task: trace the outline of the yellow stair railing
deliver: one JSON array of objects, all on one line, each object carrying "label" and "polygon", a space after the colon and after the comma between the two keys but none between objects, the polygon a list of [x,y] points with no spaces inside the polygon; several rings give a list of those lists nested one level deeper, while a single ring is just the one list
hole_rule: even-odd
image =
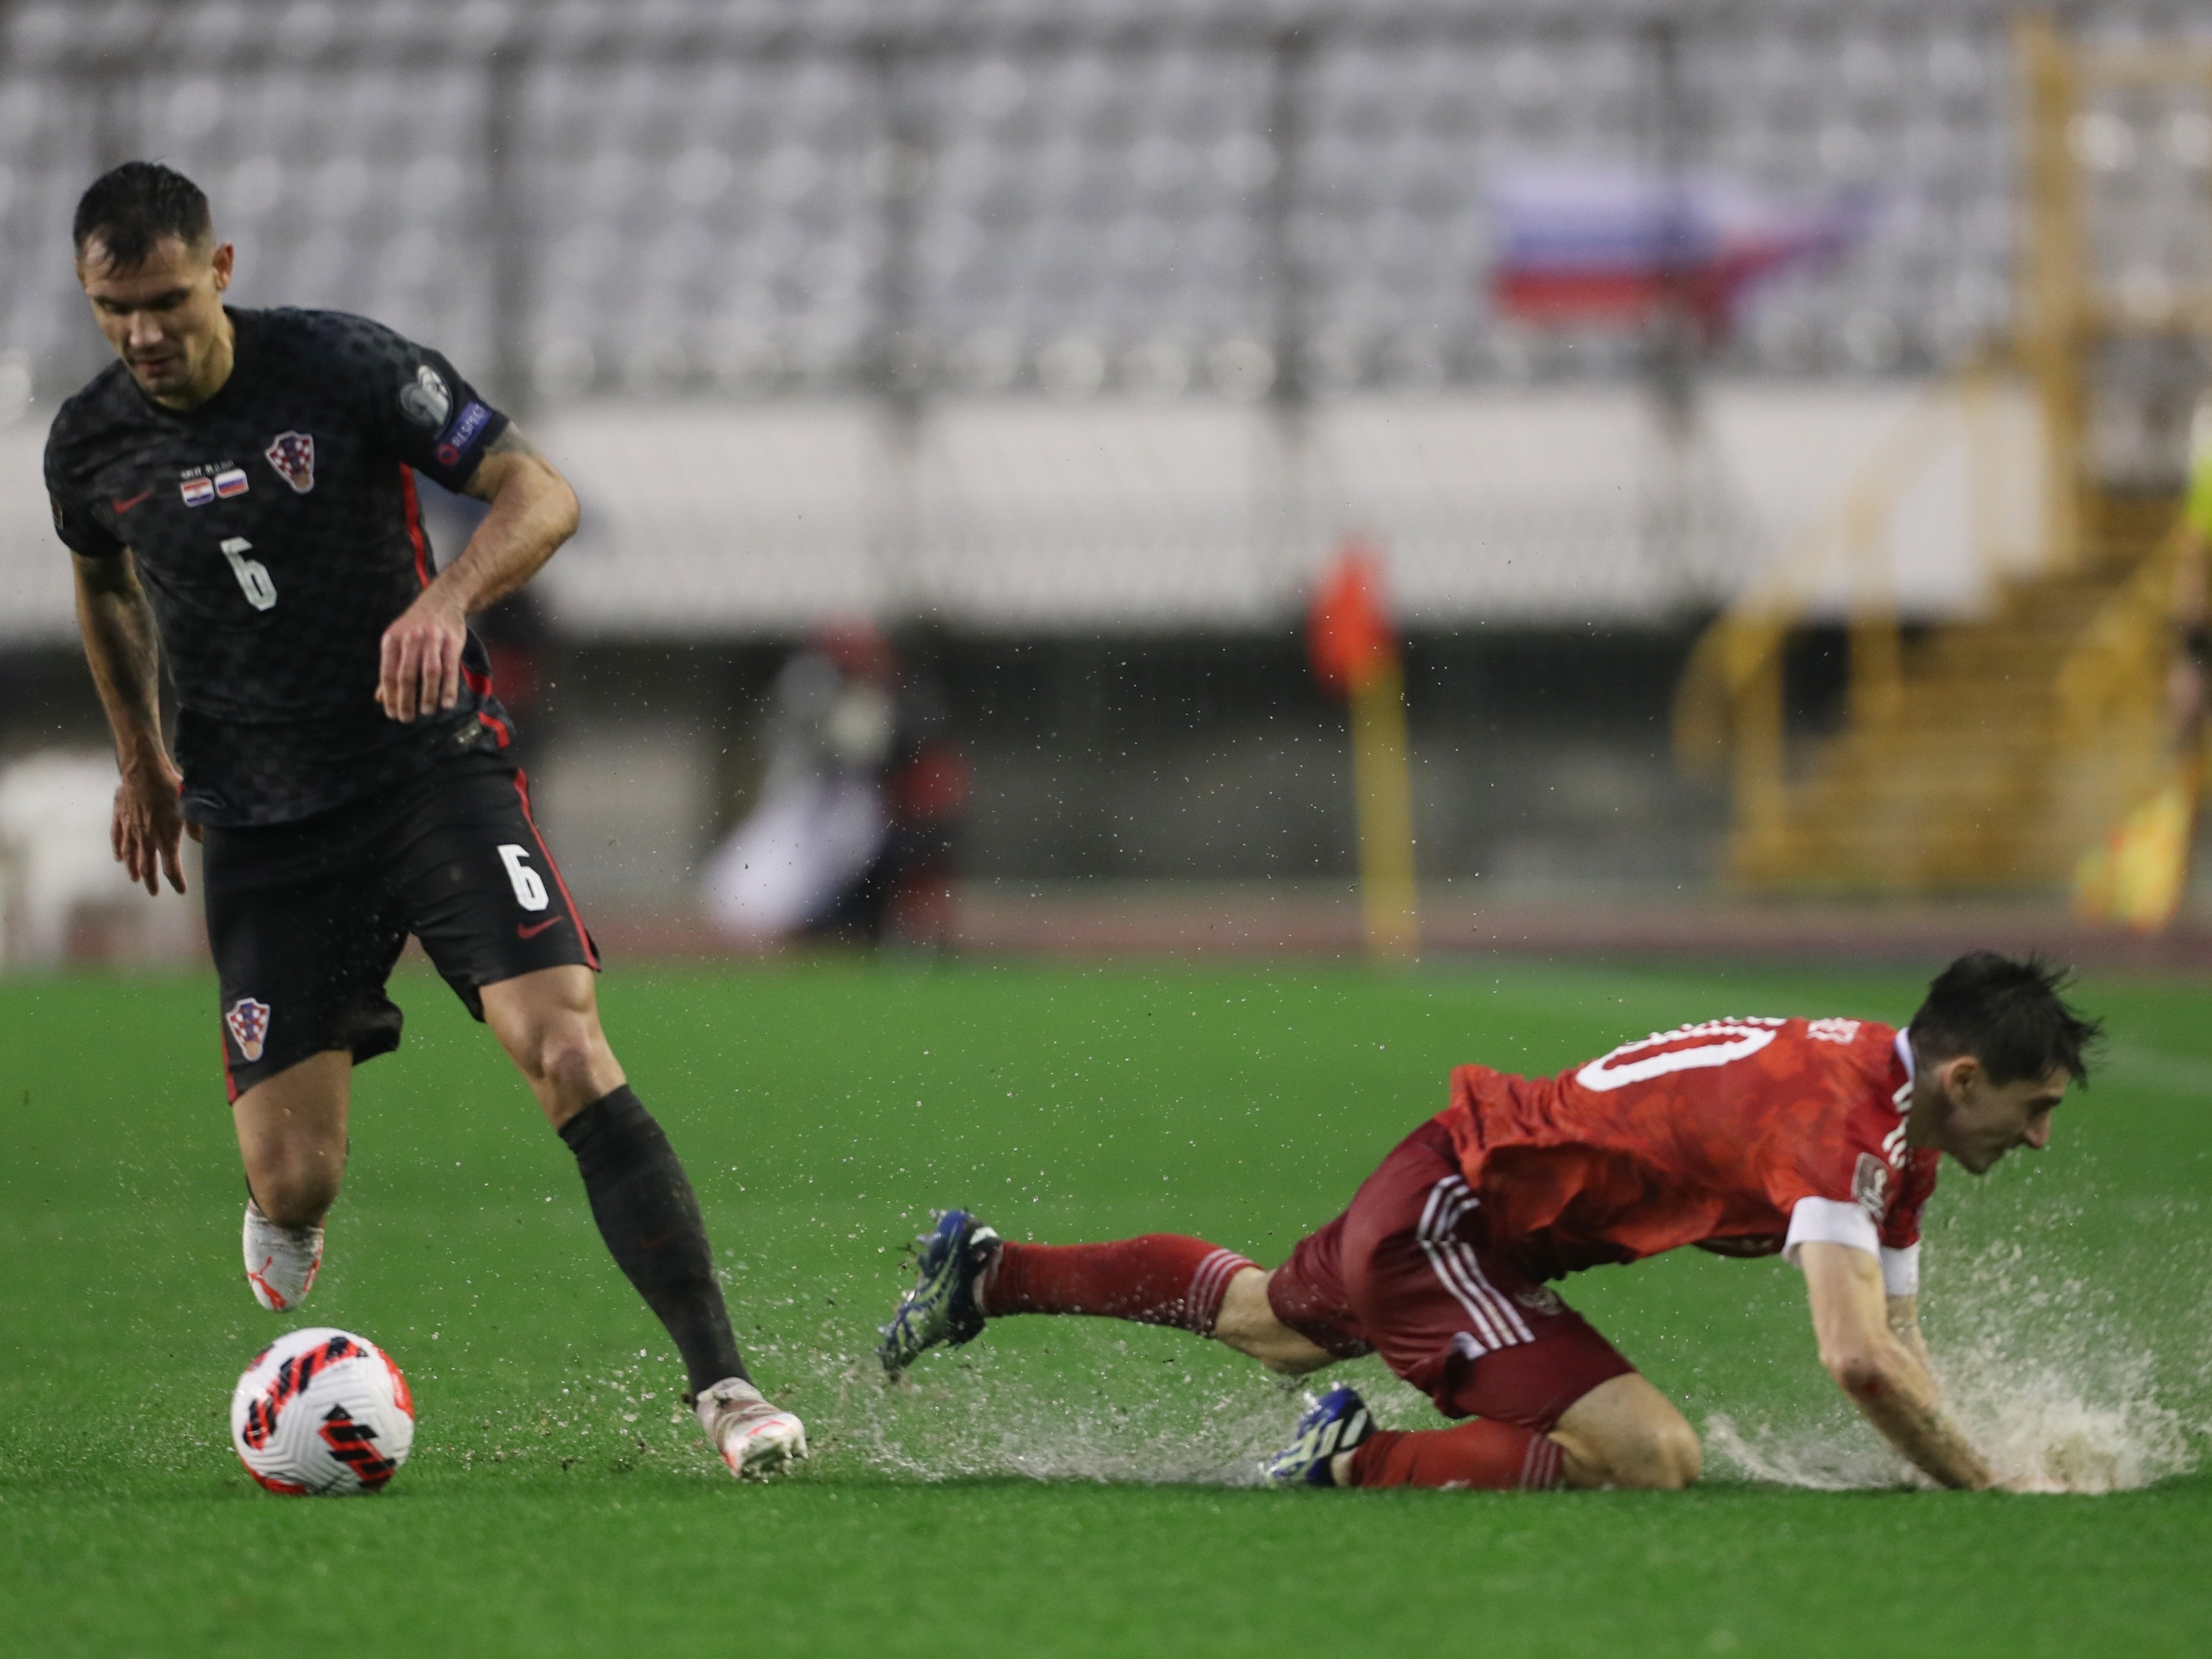
[{"label": "yellow stair railing", "polygon": [[[2172,498],[2115,493],[2094,477],[2084,434],[2107,342],[2212,333],[2212,286],[2179,269],[2153,305],[2107,286],[2094,245],[2101,234],[2093,142],[2144,98],[2212,88],[2212,50],[2186,43],[2087,44],[2064,39],[2047,17],[2024,13],[2014,27],[2022,97],[2022,231],[2016,335],[2001,362],[1994,358],[1936,386],[1876,448],[1841,492],[1696,643],[1674,704],[1677,757],[1691,770],[1728,769],[1735,806],[1727,867],[1747,886],[1892,891],[2052,884],[2067,880],[2081,854],[2172,773],[2160,698],[2172,654],[2174,566],[2186,544]],[[1905,636],[1898,619],[1899,523],[1911,491],[1963,453],[1986,612]],[[1844,621],[1850,654],[1844,724],[1836,737],[1792,741],[1784,672],[1791,634],[1814,622]],[[2033,408],[2038,454],[2027,464],[2005,459],[2004,404]],[[2039,521],[2028,542],[2007,547],[1996,529],[2005,504],[2031,503]]]},{"label": "yellow stair railing", "polygon": [[[1986,615],[1931,629],[1907,647],[1896,605],[1893,533],[1898,504],[1972,428],[1956,386],[1932,394],[1878,448],[1843,495],[1698,640],[1675,696],[1675,752],[1686,769],[1709,774],[1726,766],[1734,797],[1728,873],[1750,888],[1901,891],[2048,884],[2066,878],[2076,855],[2159,779],[2166,763],[2162,696],[2171,659],[2175,563],[2187,543],[2180,521],[2148,549],[2105,546],[2089,570],[1986,570],[1992,592]],[[1844,727],[1837,736],[1791,742],[1784,670],[1791,634],[1814,622],[1836,619],[1839,587],[1850,656]]]}]

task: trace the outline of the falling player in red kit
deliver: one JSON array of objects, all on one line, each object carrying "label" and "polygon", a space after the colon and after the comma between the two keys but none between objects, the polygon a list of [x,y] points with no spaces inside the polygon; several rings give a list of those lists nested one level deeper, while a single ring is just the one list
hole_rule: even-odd
[{"label": "falling player in red kit", "polygon": [[2014,1148],[2047,1146],[2052,1113],[2100,1029],[2061,1000],[2062,976],[2038,963],[1977,951],[1950,964],[1905,1030],[1857,1018],[1723,1018],[1635,1041],[1553,1079],[1524,1079],[1470,1065],[1453,1072],[1450,1104],[1391,1152],[1340,1215],[1270,1273],[1229,1249],[1172,1234],[1073,1247],[1008,1243],[964,1211],[945,1212],[922,1244],[921,1278],[884,1330],[880,1358],[896,1373],[932,1346],[969,1340],[989,1318],[1023,1313],[1082,1313],[1181,1327],[1296,1376],[1372,1352],[1461,1425],[1411,1433],[1377,1430],[1358,1395],[1341,1386],[1316,1404],[1266,1474],[1278,1485],[1681,1488],[1699,1474],[1701,1447],[1680,1413],[1550,1286],[1571,1273],[1692,1245],[1727,1256],[1782,1254],[1804,1273],[1822,1364],[1870,1422],[1913,1464],[1947,1487],[1985,1488],[1992,1470],[1946,1413],[1917,1323],[1920,1219],[1944,1152],[1978,1176]]}]

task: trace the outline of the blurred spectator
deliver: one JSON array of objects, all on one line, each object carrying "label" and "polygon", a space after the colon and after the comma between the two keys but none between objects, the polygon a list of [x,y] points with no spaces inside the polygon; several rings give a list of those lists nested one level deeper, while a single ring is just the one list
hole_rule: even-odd
[{"label": "blurred spectator", "polygon": [[712,860],[706,885],[708,912],[725,935],[749,944],[805,937],[942,946],[950,933],[953,833],[969,792],[969,768],[957,747],[944,734],[943,699],[927,676],[902,672],[886,639],[871,623],[846,623],[830,627],[787,661],[775,680],[768,737],[769,759],[758,805]]},{"label": "blurred spectator", "polygon": [[167,892],[152,898],[134,884],[114,856],[109,836],[118,777],[113,757],[102,750],[46,750],[0,768],[0,963],[52,967],[82,951],[82,923],[94,923],[95,954],[159,960],[189,953],[197,943],[198,901]]}]

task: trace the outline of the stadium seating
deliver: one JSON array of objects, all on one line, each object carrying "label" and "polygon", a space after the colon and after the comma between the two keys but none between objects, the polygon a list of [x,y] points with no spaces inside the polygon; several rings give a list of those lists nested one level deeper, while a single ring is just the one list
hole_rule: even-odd
[{"label": "stadium seating", "polygon": [[[867,384],[887,374],[964,391],[1248,397],[1277,380],[1282,284],[1295,285],[1302,382],[1320,390],[1619,374],[1631,360],[1617,339],[1533,340],[1485,295],[1491,171],[1529,155],[1621,162],[1655,155],[1665,98],[1643,6],[1588,9],[1574,27],[1523,9],[1332,5],[1306,51],[1277,59],[1268,28],[1304,9],[1131,0],[823,4],[551,3],[196,0],[166,7],[118,3],[14,7],[0,35],[0,346],[31,362],[42,394],[70,382],[87,361],[56,244],[78,183],[111,155],[158,153],[204,176],[248,253],[244,293],[360,307],[439,339],[466,361],[496,360],[507,307],[538,392],[548,398],[716,388],[738,396]],[[1684,26],[1676,69],[1683,162],[1787,197],[1871,188],[1882,206],[1871,234],[1838,264],[1774,284],[1759,296],[1728,362],[1755,373],[1915,371],[1958,360],[2008,315],[2014,94],[2003,31],[1978,8],[1856,5]],[[2078,135],[2096,165],[2133,175],[2114,257],[2154,270],[2161,232],[2212,163],[2212,108],[2142,122],[2117,103]],[[2207,28],[2185,7],[2088,6],[2091,30]]]}]

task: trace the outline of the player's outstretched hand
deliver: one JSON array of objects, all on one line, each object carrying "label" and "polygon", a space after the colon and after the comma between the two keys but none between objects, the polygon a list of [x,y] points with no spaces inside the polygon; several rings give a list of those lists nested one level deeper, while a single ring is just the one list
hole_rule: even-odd
[{"label": "player's outstretched hand", "polygon": [[403,723],[454,707],[457,701],[462,649],[466,637],[464,611],[434,585],[424,591],[382,636],[380,676],[375,697],[388,717]]},{"label": "player's outstretched hand", "polygon": [[134,882],[143,884],[149,895],[159,895],[161,878],[165,874],[174,891],[184,893],[187,889],[179,856],[180,836],[187,830],[199,840],[198,827],[184,823],[180,805],[181,775],[166,756],[155,761],[125,770],[116,793],[111,829],[111,844],[114,854]]}]

